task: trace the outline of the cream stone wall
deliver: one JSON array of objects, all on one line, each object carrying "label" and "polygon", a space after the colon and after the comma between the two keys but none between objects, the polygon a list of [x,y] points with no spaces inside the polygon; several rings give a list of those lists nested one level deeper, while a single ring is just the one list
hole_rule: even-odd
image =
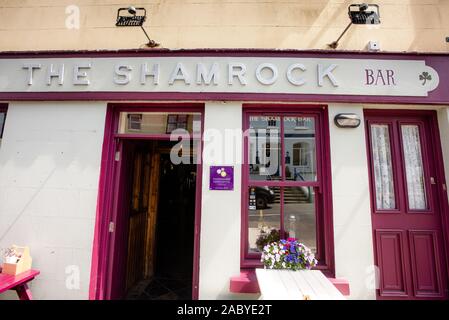
[{"label": "cream stone wall", "polygon": [[[323,0],[184,0],[52,0],[0,0],[0,51],[21,50],[125,49],[143,47],[147,39],[139,28],[115,28],[117,9],[131,5],[145,7],[149,13],[145,27],[151,36],[165,48],[267,48],[290,49],[327,49],[327,44],[335,40],[349,22],[347,11],[348,5],[363,1]],[[383,51],[428,51],[448,52],[449,44],[444,41],[449,34],[449,0],[375,0],[370,2],[380,5],[381,24],[377,26],[353,25],[341,41],[338,50],[365,50],[369,40],[378,40]],[[78,21],[73,13],[79,9],[79,28],[70,29],[66,26]]]}]

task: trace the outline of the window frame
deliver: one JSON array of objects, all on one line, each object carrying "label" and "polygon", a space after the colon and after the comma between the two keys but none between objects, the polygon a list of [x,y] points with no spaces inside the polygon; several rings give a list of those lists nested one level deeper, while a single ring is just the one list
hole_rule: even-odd
[{"label": "window frame", "polygon": [[[395,214],[399,214],[403,206],[402,200],[399,194],[399,189],[402,187],[399,185],[400,168],[396,165],[394,160],[397,158],[397,144],[399,143],[397,140],[397,136],[394,131],[395,131],[394,123],[392,120],[374,119],[367,120],[368,139],[369,155],[368,153],[369,161],[369,167],[370,175],[372,178],[370,182],[371,186],[372,193],[374,197],[372,200],[372,206],[375,213]],[[376,190],[376,185],[374,168],[373,151],[373,147],[371,127],[373,125],[384,125],[388,126],[389,137],[390,145],[390,150],[392,165],[392,175],[394,186],[394,192],[396,208],[392,209],[379,209],[375,200],[377,195]]]},{"label": "window frame", "polygon": [[[366,136],[368,151],[368,160],[370,179],[371,205],[373,214],[400,214],[404,213],[427,214],[435,211],[432,195],[429,191],[431,187],[429,180],[431,175],[430,172],[429,164],[424,158],[424,153],[427,153],[427,147],[425,143],[427,134],[423,120],[418,120],[415,118],[409,118],[405,116],[394,120],[383,117],[384,116],[374,115],[366,109],[366,114],[370,117],[366,120],[367,132]],[[376,184],[374,170],[374,164],[372,152],[372,140],[371,125],[388,125],[389,129],[393,176],[396,204],[396,209],[378,209],[376,202]],[[410,209],[407,188],[407,181],[401,130],[401,125],[415,125],[419,128],[420,136],[421,149],[423,160],[423,170],[427,203],[427,209]]]},{"label": "window frame", "polygon": [[4,113],[5,115],[3,123],[0,127],[0,141],[2,140],[4,132],[5,125],[8,111],[8,105],[6,104],[1,104],[0,102],[0,113]]},{"label": "window frame", "polygon": [[[241,226],[241,269],[261,267],[260,253],[250,253],[248,241],[248,199],[250,186],[295,187],[313,187],[315,194],[317,249],[320,260],[319,264],[315,269],[321,270],[330,276],[334,275],[334,251],[332,205],[330,159],[329,130],[328,112],[327,106],[319,105],[314,106],[299,104],[243,104],[243,127],[244,132],[242,145],[243,151],[242,177]],[[249,141],[248,132],[251,116],[275,116],[281,116],[280,136],[282,179],[278,181],[251,180],[249,172]],[[283,116],[313,117],[315,121],[315,141],[316,173],[317,179],[313,181],[287,181],[285,173],[285,144]],[[282,230],[285,221],[281,211],[280,221]]]}]

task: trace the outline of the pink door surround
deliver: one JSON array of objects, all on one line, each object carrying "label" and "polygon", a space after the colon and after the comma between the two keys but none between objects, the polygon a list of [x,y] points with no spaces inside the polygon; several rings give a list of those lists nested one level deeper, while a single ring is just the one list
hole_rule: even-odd
[{"label": "pink door surround", "polygon": [[[103,144],[96,218],[89,290],[89,299],[104,300],[121,298],[124,282],[116,278],[123,273],[122,255],[124,243],[123,231],[126,230],[126,223],[122,215],[117,214],[119,209],[127,201],[122,197],[117,197],[121,194],[120,179],[126,170],[121,157],[116,162],[116,151],[121,151],[120,155],[125,154],[123,141],[139,139],[169,139],[169,135],[129,135],[117,133],[120,112],[197,112],[201,113],[201,122],[203,127],[204,119],[204,104],[200,103],[119,103],[108,105]],[[197,166],[196,201],[195,208],[194,244],[192,298],[198,300],[199,276],[199,250],[201,215],[201,191],[202,167],[201,162]],[[197,153],[201,155],[202,141],[202,133]],[[114,223],[114,231],[110,232],[110,222]]]},{"label": "pink door surround", "polygon": [[[375,263],[379,267],[380,275],[377,299],[448,299],[447,225],[448,217],[447,195],[444,189],[445,182],[436,115],[434,111],[407,111],[365,110],[368,157],[370,167],[372,220]],[[409,131],[413,135],[406,135]]]}]

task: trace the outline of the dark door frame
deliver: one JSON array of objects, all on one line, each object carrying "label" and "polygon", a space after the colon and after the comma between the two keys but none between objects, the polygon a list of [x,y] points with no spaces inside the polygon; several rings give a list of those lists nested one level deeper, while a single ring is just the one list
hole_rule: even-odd
[{"label": "dark door frame", "polygon": [[[202,174],[202,150],[204,123],[204,104],[194,103],[119,103],[115,104],[108,104],[102,154],[96,220],[95,224],[89,293],[89,299],[108,300],[117,297],[111,284],[114,277],[113,271],[115,266],[114,259],[114,249],[117,245],[119,230],[121,226],[117,224],[117,211],[121,201],[116,201],[118,191],[118,181],[122,172],[121,159],[116,159],[117,151],[121,151],[123,144],[120,142],[126,139],[161,140],[169,140],[169,135],[117,134],[120,112],[192,112],[201,113],[201,137],[192,137],[198,141],[197,150],[199,162],[197,166],[195,206],[194,247],[192,285],[192,299],[198,299],[199,291],[199,263],[200,241],[201,210]],[[110,233],[111,226],[110,222],[114,223],[114,231]],[[123,151],[119,155],[122,157]]]}]

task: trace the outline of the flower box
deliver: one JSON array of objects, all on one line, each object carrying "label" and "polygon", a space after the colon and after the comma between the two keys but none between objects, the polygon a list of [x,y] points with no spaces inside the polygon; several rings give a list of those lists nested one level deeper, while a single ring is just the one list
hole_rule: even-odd
[{"label": "flower box", "polygon": [[14,245],[10,248],[15,252],[15,256],[9,256],[4,258],[5,261],[2,265],[2,273],[12,275],[16,275],[31,269],[32,261],[32,257],[31,259],[29,247],[22,247]]},{"label": "flower box", "polygon": [[268,244],[264,246],[261,257],[261,261],[263,264],[265,269],[276,269],[299,270],[309,270],[317,265],[317,261],[312,250],[294,238],[288,238],[287,240],[283,239]]}]

